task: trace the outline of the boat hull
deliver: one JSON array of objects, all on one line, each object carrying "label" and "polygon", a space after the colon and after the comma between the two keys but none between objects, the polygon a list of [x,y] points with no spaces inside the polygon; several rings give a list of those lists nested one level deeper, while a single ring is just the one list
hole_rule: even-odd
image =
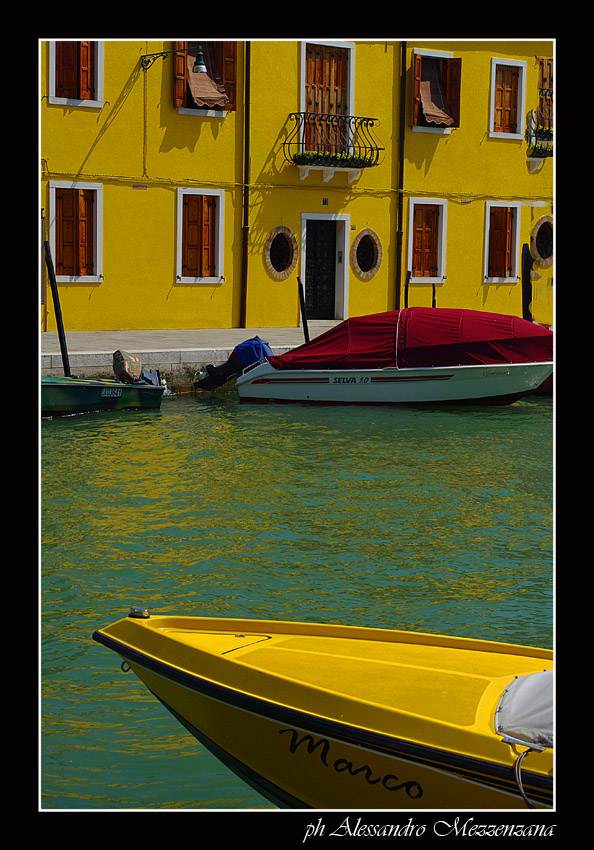
[{"label": "boat hull", "polygon": [[42,376],[41,381],[41,417],[70,415],[89,412],[134,409],[159,409],[165,388],[147,384],[127,384],[116,381],[100,380],[86,380],[69,377],[55,378]]},{"label": "boat hull", "polygon": [[410,405],[415,404],[470,404],[501,405],[512,403],[539,386],[553,371],[553,363],[514,363],[444,367],[318,370],[276,370],[267,361],[246,372],[235,383],[242,402],[263,402],[267,401],[336,404]]},{"label": "boat hull", "polygon": [[[117,652],[159,700],[206,748],[265,797],[282,808],[362,809],[525,808],[512,771],[515,755],[491,729],[496,696],[516,670],[525,673],[552,666],[551,652],[499,644],[383,630],[239,620],[152,617],[148,620],[125,619],[94,634],[95,639]],[[552,752],[530,753],[523,775],[524,790],[535,807],[548,807],[552,801]],[[433,703],[442,702],[440,709],[423,701],[436,685],[447,690],[444,666],[453,665],[451,680],[459,690],[449,698],[434,692]],[[415,681],[432,679],[417,709],[413,711]],[[405,707],[392,706],[389,692],[374,701],[373,692],[399,691]],[[452,718],[436,717],[449,701]],[[476,706],[466,691],[479,688]],[[367,696],[357,693],[357,681]],[[401,686],[393,684],[403,674]]]}]

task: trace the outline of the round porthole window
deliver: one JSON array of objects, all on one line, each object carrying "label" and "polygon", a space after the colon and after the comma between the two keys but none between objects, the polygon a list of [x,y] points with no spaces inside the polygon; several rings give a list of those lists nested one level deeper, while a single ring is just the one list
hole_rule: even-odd
[{"label": "round porthole window", "polygon": [[297,261],[297,243],[293,234],[287,227],[279,226],[271,232],[266,242],[264,252],[264,261],[267,269],[271,276],[278,280],[284,280],[292,273],[295,268]]},{"label": "round porthole window", "polygon": [[530,245],[530,251],[533,258],[539,265],[546,268],[553,264],[553,218],[547,214],[538,220],[531,234]]},{"label": "round porthole window", "polygon": [[351,251],[351,261],[354,269],[360,278],[367,280],[371,279],[376,273],[381,265],[382,257],[382,249],[380,241],[376,233],[367,227],[359,233],[353,243]]}]

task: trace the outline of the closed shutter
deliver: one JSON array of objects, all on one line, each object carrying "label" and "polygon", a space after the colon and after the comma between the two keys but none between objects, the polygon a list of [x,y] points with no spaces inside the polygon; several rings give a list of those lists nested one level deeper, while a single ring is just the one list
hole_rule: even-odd
[{"label": "closed shutter", "polygon": [[414,207],[413,262],[412,277],[437,277],[437,255],[439,224],[439,205],[420,204]]},{"label": "closed shutter", "polygon": [[56,76],[55,84],[56,96],[62,98],[78,99],[78,57],[77,42],[71,41],[56,41],[56,66],[55,70]]},{"label": "closed shutter", "polygon": [[512,273],[512,240],[513,208],[505,207],[491,207],[490,212],[488,277],[509,277]]},{"label": "closed shutter", "polygon": [[90,41],[84,41],[78,43],[79,63],[78,71],[79,75],[79,95],[80,99],[94,99],[94,75],[94,43]]},{"label": "closed shutter", "polygon": [[202,276],[206,277],[215,275],[215,231],[216,209],[216,198],[213,196],[202,196],[202,261]]},{"label": "closed shutter", "polygon": [[188,277],[211,277],[215,275],[215,241],[216,219],[216,200],[215,196],[186,194],[183,201],[183,234],[182,257],[182,275]]},{"label": "closed shutter", "polygon": [[91,41],[78,42],[74,41],[56,42],[56,65],[55,69],[56,77],[55,84],[56,96],[61,98],[90,100],[95,98],[95,43]]},{"label": "closed shutter", "polygon": [[66,189],[56,189],[56,274],[69,276],[90,275],[94,274],[94,189]]},{"label": "closed shutter", "polygon": [[306,51],[306,111],[318,114],[346,115],[348,108],[347,91],[348,69],[348,52],[347,48],[341,48],[324,45],[314,45],[308,44]]},{"label": "closed shutter", "polygon": [[56,275],[75,275],[77,256],[76,246],[77,226],[77,208],[75,191],[71,189],[56,189]]},{"label": "closed shutter", "polygon": [[94,228],[94,202],[95,194],[94,190],[88,189],[78,191],[77,195],[78,207],[78,275],[92,275],[94,272],[94,242],[93,238]]},{"label": "closed shutter", "polygon": [[[308,44],[306,48],[306,69],[305,92],[306,112],[322,115],[346,116],[348,112],[348,61],[349,53],[347,49],[325,45]],[[346,139],[345,133],[340,124],[329,121],[322,123],[313,122],[306,124],[306,148],[336,152],[343,150]]]},{"label": "closed shutter", "polygon": [[496,70],[495,97],[494,131],[513,133],[517,132],[517,116],[519,68],[505,65],[498,65]]}]

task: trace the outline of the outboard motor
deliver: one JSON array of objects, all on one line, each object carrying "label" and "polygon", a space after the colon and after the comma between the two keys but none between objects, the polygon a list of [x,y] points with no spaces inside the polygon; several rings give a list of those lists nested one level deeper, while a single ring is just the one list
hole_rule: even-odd
[{"label": "outboard motor", "polygon": [[213,390],[240,374],[247,368],[274,354],[267,341],[256,336],[241,343],[234,348],[226,362],[219,366],[207,365],[204,370],[197,373],[193,386],[205,390]]}]

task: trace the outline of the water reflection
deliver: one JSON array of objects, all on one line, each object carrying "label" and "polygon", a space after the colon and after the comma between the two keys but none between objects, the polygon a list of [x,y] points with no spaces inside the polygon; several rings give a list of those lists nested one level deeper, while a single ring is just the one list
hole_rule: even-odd
[{"label": "water reflection", "polygon": [[[121,675],[115,658],[90,640],[93,629],[125,614],[130,604],[140,603],[161,613],[325,621],[442,632],[547,646],[552,645],[552,413],[550,399],[531,399],[503,409],[409,410],[248,406],[225,400],[188,397],[169,399],[160,412],[122,412],[42,422],[42,533],[43,789],[45,805],[58,808],[189,807],[268,807],[262,799],[224,769],[173,721],[133,677]],[[148,780],[145,767],[153,758],[159,765]]]}]

